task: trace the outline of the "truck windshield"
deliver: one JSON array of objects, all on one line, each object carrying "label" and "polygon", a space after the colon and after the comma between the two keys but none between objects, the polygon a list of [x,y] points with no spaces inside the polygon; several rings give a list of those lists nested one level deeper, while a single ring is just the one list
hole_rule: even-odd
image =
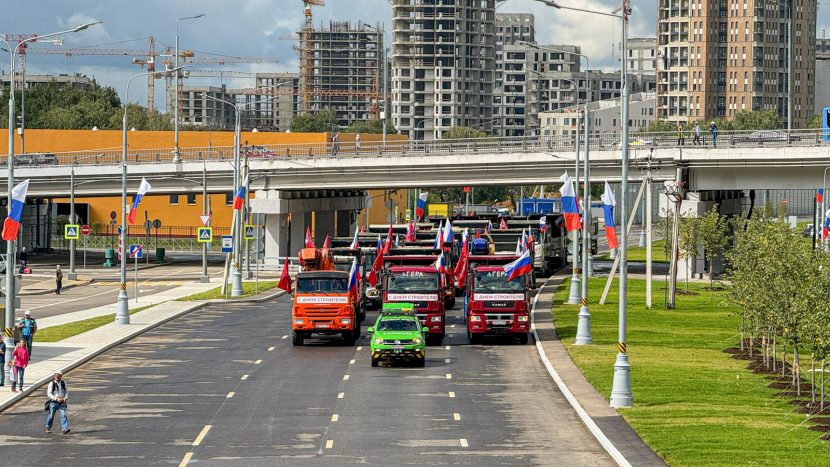
[{"label": "truck windshield", "polygon": [[496,271],[492,272],[480,272],[475,274],[474,291],[483,292],[524,292],[525,288],[525,282],[523,277],[517,278],[509,282],[507,276],[504,272]]},{"label": "truck windshield", "polygon": [[439,287],[439,275],[420,272],[403,272],[401,273],[395,273],[389,276],[387,283],[387,292],[406,292],[429,291],[436,291]]},{"label": "truck windshield", "polygon": [[305,278],[299,277],[297,284],[297,293],[345,293],[347,289],[347,283],[345,278]]},{"label": "truck windshield", "polygon": [[409,319],[385,319],[380,322],[377,330],[384,331],[417,331],[418,329],[417,323],[413,320]]}]

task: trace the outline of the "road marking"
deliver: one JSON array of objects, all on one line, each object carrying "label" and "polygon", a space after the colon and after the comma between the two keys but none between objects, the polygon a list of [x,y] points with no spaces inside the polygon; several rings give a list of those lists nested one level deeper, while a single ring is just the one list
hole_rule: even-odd
[{"label": "road marking", "polygon": [[183,467],[187,465],[193,455],[193,452],[187,452],[184,456],[182,460],[179,465],[179,467]]},{"label": "road marking", "polygon": [[284,335],[280,338],[283,340],[287,339],[288,337],[288,335]]},{"label": "road marking", "polygon": [[192,446],[199,446],[210,429],[211,429],[212,425],[206,425],[199,434],[192,444]]},{"label": "road marking", "polygon": [[339,418],[339,415],[337,414],[333,414],[331,420],[333,422],[337,422]]},{"label": "road marking", "polygon": [[350,365],[355,363],[355,359],[351,359],[349,363]]},{"label": "road marking", "polygon": [[227,394],[226,398],[232,398],[235,394],[236,393],[232,391]]},{"label": "road marking", "polygon": [[445,348],[445,350],[450,350],[451,348],[450,344],[449,346],[448,344]]},{"label": "road marking", "polygon": [[447,364],[451,363],[451,359],[447,358],[444,360]]},{"label": "road marking", "polygon": [[445,375],[446,379],[450,380],[451,378],[452,380],[452,375],[448,373],[448,374]]},{"label": "road marking", "polygon": [[338,399],[342,399],[344,398],[344,394],[343,392],[339,392],[337,397]]},{"label": "road marking", "polygon": [[333,440],[327,440],[326,443],[326,449],[331,449],[333,446]]},{"label": "road marking", "polygon": [[270,352],[274,350],[276,348],[272,346],[273,347],[269,347],[268,350]]},{"label": "road marking", "polygon": [[258,360],[257,360],[253,363],[256,365],[258,365],[262,363],[262,360],[260,359]]},{"label": "road marking", "polygon": [[350,377],[350,375],[346,374],[348,375],[344,375],[343,378],[344,381],[348,381]]},{"label": "road marking", "polygon": [[243,376],[242,374],[241,380],[247,380],[249,376],[248,374],[244,374]]},{"label": "road marking", "polygon": [[453,328],[457,327],[456,326],[455,324],[452,324],[448,327]]},{"label": "road marking", "polygon": [[461,447],[467,448],[469,445],[467,440],[462,438],[463,439],[459,439],[459,440]]},{"label": "road marking", "polygon": [[454,398],[456,397],[454,392],[452,391],[451,391],[448,393],[450,398]]},{"label": "road marking", "polygon": [[64,305],[64,304],[82,300],[86,300],[90,298],[108,294],[111,294],[117,290],[110,290],[100,293],[86,296],[74,299],[67,300],[63,300],[58,303],[54,303],[37,306],[28,308],[30,310],[40,309],[52,306],[60,305]]},{"label": "road marking", "polygon": [[453,419],[456,421],[460,421],[461,419],[461,417],[459,413],[453,413]]},{"label": "road marking", "polygon": [[356,349],[356,351],[361,351],[363,347],[362,346],[358,346]]}]

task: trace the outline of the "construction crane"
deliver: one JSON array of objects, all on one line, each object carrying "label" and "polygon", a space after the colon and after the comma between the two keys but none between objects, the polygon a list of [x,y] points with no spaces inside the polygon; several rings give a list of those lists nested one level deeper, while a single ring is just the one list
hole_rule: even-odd
[{"label": "construction crane", "polygon": [[313,53],[311,47],[312,32],[313,32],[312,6],[325,6],[325,0],[303,0],[305,21],[305,25],[300,38],[300,43],[302,59],[301,74],[300,80],[303,93],[303,112],[308,114],[311,110],[311,96],[313,81],[313,75],[312,71],[313,63]]}]

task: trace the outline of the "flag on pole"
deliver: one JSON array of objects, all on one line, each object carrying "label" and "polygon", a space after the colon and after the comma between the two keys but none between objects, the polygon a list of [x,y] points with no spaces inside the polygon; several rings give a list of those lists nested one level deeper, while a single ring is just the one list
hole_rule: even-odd
[{"label": "flag on pole", "polygon": [[512,280],[523,275],[530,273],[533,267],[530,258],[530,251],[525,251],[519,258],[512,262],[503,266],[503,270],[508,276],[508,281]]},{"label": "flag on pole", "polygon": [[12,197],[8,216],[4,221],[2,233],[2,239],[8,241],[12,241],[17,239],[24,205],[30,180],[27,179],[13,187],[12,192]]},{"label": "flag on pole", "polygon": [[280,279],[278,283],[278,288],[279,288],[287,292],[291,292],[291,281],[289,273],[289,267],[290,265],[288,256],[286,257]]},{"label": "flag on pole", "polygon": [[424,218],[426,205],[427,205],[428,192],[420,193],[417,200],[415,212],[416,216],[416,219],[420,220]]},{"label": "flag on pole", "polygon": [[327,234],[324,240],[323,244],[321,248],[323,249],[327,249],[330,248],[331,239],[329,234]]},{"label": "flag on pole", "polygon": [[308,248],[316,248],[311,233],[310,226],[307,226],[307,228],[305,238],[305,247]]},{"label": "flag on pole", "polygon": [[516,256],[520,256],[522,253],[522,242],[520,238],[517,238],[517,242],[516,246],[515,253]]},{"label": "flag on pole", "polygon": [[243,182],[239,187],[237,191],[234,196],[233,205],[233,210],[241,210],[246,199],[247,189],[249,179],[247,175]]},{"label": "flag on pole", "polygon": [[446,266],[445,260],[444,259],[444,255],[443,251],[442,251],[437,259],[435,263],[435,269],[440,273],[445,274],[448,272]]},{"label": "flag on pole", "polygon": [[349,247],[351,249],[358,249],[359,247],[359,241],[358,237],[359,233],[358,229],[356,229],[353,239]]},{"label": "flag on pole", "polygon": [[508,228],[508,226],[504,218],[502,218],[504,217],[500,218],[500,224],[499,229],[502,230],[507,230]]},{"label": "flag on pole", "polygon": [[566,229],[570,232],[578,230],[581,228],[581,218],[572,179],[566,172],[560,178],[564,185],[560,188],[563,216],[565,219]]},{"label": "flag on pole", "polygon": [[484,235],[489,235],[490,232],[493,228],[492,222],[488,220],[488,222],[484,230]]},{"label": "flag on pole", "polygon": [[357,262],[355,257],[351,266],[349,273],[348,291],[351,293],[357,291],[358,277],[358,267]]},{"label": "flag on pole", "polygon": [[605,190],[601,197],[603,208],[606,234],[606,238],[610,249],[614,249],[618,247],[618,243],[616,233],[616,227],[614,219],[614,208],[616,204],[615,197],[607,180],[605,183]]},{"label": "flag on pole", "polygon": [[147,179],[142,178],[137,194],[134,197],[132,205],[128,216],[128,220],[129,224],[135,224],[136,216],[138,211],[138,207],[143,197],[146,193],[150,191],[151,185],[145,180]]},{"label": "flag on pole", "polygon": [[433,248],[438,249],[442,248],[442,235],[443,221],[440,221],[439,224]]},{"label": "flag on pole", "polygon": [[545,233],[547,229],[547,220],[546,216],[542,216],[539,220],[539,230],[541,233]]},{"label": "flag on pole", "polygon": [[449,219],[447,219],[447,221],[444,227],[443,242],[445,244],[449,243],[451,244],[452,243],[454,239],[454,235],[451,223]]},{"label": "flag on pole", "polygon": [[377,285],[379,277],[378,275],[383,265],[384,248],[383,248],[380,235],[378,235],[376,254],[375,260],[367,276],[367,280],[371,286],[375,287]]},{"label": "flag on pole", "polygon": [[824,189],[822,188],[820,188],[816,190],[816,194],[815,199],[817,203],[822,203],[823,199]]}]

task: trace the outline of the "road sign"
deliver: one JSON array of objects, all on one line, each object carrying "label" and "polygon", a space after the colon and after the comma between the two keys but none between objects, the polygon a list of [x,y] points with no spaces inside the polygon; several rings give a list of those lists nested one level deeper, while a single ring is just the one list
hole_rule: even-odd
[{"label": "road sign", "polygon": [[120,235],[121,235],[122,231],[122,227],[120,225],[117,229],[117,234]]},{"label": "road sign", "polygon": [[211,220],[211,216],[209,215],[201,215],[199,216],[201,223],[202,221],[203,226],[208,226]]},{"label": "road sign", "polygon": [[89,225],[82,225],[80,229],[80,233],[85,236],[90,234],[91,233],[91,229]]},{"label": "road sign", "polygon": [[135,244],[131,244],[129,247],[129,257],[132,258],[139,259],[143,258],[143,249],[142,245]]},{"label": "road sign", "polygon": [[200,243],[211,243],[213,240],[212,227],[201,227],[197,229],[197,241]]},{"label": "road sign", "polygon": [[68,240],[78,240],[80,233],[80,226],[77,224],[65,224],[65,233],[64,237]]},{"label": "road sign", "polygon": [[161,227],[162,225],[161,221],[159,219],[155,219],[154,221],[153,219],[153,227],[157,229]]},{"label": "road sign", "polygon": [[251,240],[255,238],[255,234],[256,226],[251,224],[246,224],[245,227],[245,233],[244,238],[247,240]]},{"label": "road sign", "polygon": [[115,220],[117,218],[117,214],[116,211],[111,211],[110,215],[110,219],[113,220]]},{"label": "road sign", "polygon": [[144,226],[145,230],[149,231],[152,227],[152,223],[150,220],[146,220],[144,224]]},{"label": "road sign", "polygon": [[233,237],[231,236],[222,236],[221,239],[221,249],[222,253],[231,253],[233,250]]},{"label": "road sign", "polygon": [[408,222],[411,220],[411,211],[410,209],[406,209],[405,214],[405,221]]}]

